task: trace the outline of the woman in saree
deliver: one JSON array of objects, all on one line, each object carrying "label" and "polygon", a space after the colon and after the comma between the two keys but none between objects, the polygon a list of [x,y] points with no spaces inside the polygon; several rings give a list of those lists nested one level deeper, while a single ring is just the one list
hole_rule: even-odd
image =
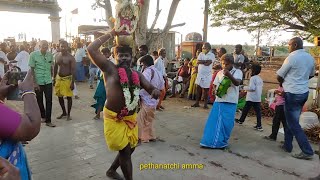
[{"label": "woman in saree", "polygon": [[195,100],[196,98],[196,88],[197,90],[195,83],[195,79],[196,81],[198,71],[197,58],[201,51],[197,49],[195,57],[189,62],[189,66],[191,69],[191,75],[189,88],[188,93],[188,99]]},{"label": "woman in saree", "polygon": [[[103,74],[100,69],[97,72],[98,82],[95,93],[93,98],[96,100],[96,103],[90,106],[94,108],[95,108],[95,112],[96,116],[92,119],[97,120],[101,119],[100,118],[100,114],[103,109],[107,96],[106,98],[106,93],[104,79]],[[101,51],[102,54],[110,61],[114,63],[115,63],[114,59],[111,56],[111,51],[108,49],[110,48],[103,48]]]},{"label": "woman in saree", "polygon": [[95,112],[96,116],[92,119],[96,120],[99,120],[100,118],[100,114],[104,106],[106,99],[106,92],[104,84],[103,72],[102,74],[100,68],[97,73],[98,81],[95,93],[93,98],[95,99],[96,103],[91,106],[91,107],[95,108]]},{"label": "woman in saree", "polygon": [[[15,166],[19,171],[19,176],[15,179],[27,180],[31,180],[31,172],[28,165],[26,154],[20,141],[29,141],[36,137],[40,131],[41,121],[41,117],[40,112],[35,95],[34,91],[33,82],[33,78],[29,70],[24,81],[19,84],[18,87],[16,85],[8,84],[9,72],[5,75],[0,84],[0,150],[0,154],[1,160],[5,159],[6,161],[10,163],[10,166],[7,166],[2,163],[0,170],[0,179],[6,179],[7,177],[14,176],[12,173],[18,172],[11,169],[11,165]],[[19,113],[5,105],[4,101],[8,94],[15,88],[19,88],[22,92],[22,99],[24,103],[24,113]]]}]

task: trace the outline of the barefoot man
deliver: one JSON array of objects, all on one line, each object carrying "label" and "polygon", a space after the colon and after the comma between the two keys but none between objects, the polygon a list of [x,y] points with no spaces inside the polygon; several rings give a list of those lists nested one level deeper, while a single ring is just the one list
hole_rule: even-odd
[{"label": "barefoot man", "polygon": [[[70,114],[72,106],[72,101],[74,85],[75,69],[75,60],[73,56],[68,52],[68,43],[65,41],[61,41],[60,44],[60,52],[55,56],[54,75],[54,81],[53,81],[55,88],[55,93],[59,100],[59,103],[62,109],[62,114],[56,119],[62,119],[63,117],[67,117],[67,120],[71,120]],[[67,97],[68,107],[68,112],[66,112],[66,110],[63,97]]]},{"label": "barefoot man", "polygon": [[130,64],[132,60],[132,50],[129,46],[123,45],[117,45],[114,52],[116,61],[116,65],[109,61],[107,59],[99,50],[100,46],[111,38],[117,34],[113,29],[112,31],[102,36],[91,43],[87,49],[92,62],[98,66],[103,71],[107,97],[104,109],[104,132],[107,144],[110,150],[119,151],[117,156],[111,166],[106,173],[107,176],[116,179],[122,179],[120,175],[115,170],[120,166],[126,180],[132,180],[132,168],[131,155],[138,142],[138,130],[136,118],[137,114],[136,109],[138,105],[140,87],[148,92],[153,98],[157,99],[161,93],[147,81],[141,73],[130,69]]}]

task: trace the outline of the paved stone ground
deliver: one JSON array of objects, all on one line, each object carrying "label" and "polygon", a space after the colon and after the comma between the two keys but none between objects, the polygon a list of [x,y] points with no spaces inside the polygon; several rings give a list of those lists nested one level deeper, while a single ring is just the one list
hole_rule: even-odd
[{"label": "paved stone ground", "polygon": [[[198,147],[202,135],[203,129],[209,110],[185,108],[193,102],[177,98],[164,101],[165,111],[156,113],[156,132],[162,141],[142,145],[137,148],[133,155],[134,179],[151,180],[196,180],[219,179],[229,180],[238,179],[255,179],[270,180],[279,179],[283,180],[304,179],[315,176],[320,172],[319,160],[316,156],[312,161],[307,161],[294,159],[288,153],[282,152],[278,147],[280,142],[269,142],[261,138],[271,132],[271,119],[263,119],[265,132],[258,132],[252,129],[256,118],[248,118],[243,126],[236,125],[230,140],[230,150],[226,151],[205,149]],[[94,91],[89,89],[85,84],[78,85],[80,92],[80,100],[74,100],[74,106],[72,114],[73,120],[68,122],[64,120],[54,120],[61,113],[58,104],[55,98],[53,113],[54,121],[58,126],[52,129],[43,125],[40,133],[26,148],[34,180],[75,180],[88,179],[92,180],[103,179],[109,179],[104,175],[117,153],[111,152],[106,148],[103,133],[103,122],[92,120],[94,113],[90,105],[93,101],[92,96]],[[139,170],[140,165],[145,163],[180,163],[180,169],[168,170]],[[204,169],[183,170],[181,165],[186,163],[193,164],[204,164]],[[10,103],[21,110],[21,103]],[[294,151],[298,152],[300,148],[295,144]],[[122,171],[118,168],[118,172],[122,175]],[[280,135],[279,139],[284,138]]]}]

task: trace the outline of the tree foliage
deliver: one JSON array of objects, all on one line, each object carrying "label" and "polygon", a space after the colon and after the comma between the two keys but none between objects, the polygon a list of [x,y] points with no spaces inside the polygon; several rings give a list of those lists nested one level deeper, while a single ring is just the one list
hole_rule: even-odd
[{"label": "tree foliage", "polygon": [[260,29],[265,30],[283,30],[295,32],[305,39],[310,37],[312,35],[320,35],[320,0],[211,0],[211,6],[210,11],[212,26],[216,27],[221,26],[229,26],[231,30],[240,30],[244,29],[250,32]]}]

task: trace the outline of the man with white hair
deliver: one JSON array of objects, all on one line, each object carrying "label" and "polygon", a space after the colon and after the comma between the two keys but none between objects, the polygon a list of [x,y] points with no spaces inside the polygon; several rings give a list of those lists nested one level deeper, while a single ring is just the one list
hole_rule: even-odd
[{"label": "man with white hair", "polygon": [[197,86],[197,88],[196,103],[191,106],[192,107],[200,107],[199,102],[201,98],[201,93],[203,89],[204,95],[203,94],[204,99],[204,109],[208,109],[207,102],[208,104],[208,92],[210,87],[210,83],[212,78],[212,68],[213,64],[215,61],[215,55],[210,51],[211,47],[210,43],[207,42],[203,44],[202,51],[199,55],[197,65],[198,63],[198,74],[195,83]]},{"label": "man with white hair", "polygon": [[[52,104],[52,93],[53,89],[52,78],[53,66],[54,62],[52,53],[48,51],[48,42],[44,40],[43,39],[40,43],[40,51],[35,51],[30,54],[29,63],[34,80],[34,86],[37,99],[41,114],[41,118],[45,121],[46,125],[50,127],[55,127],[55,125],[51,122]],[[43,99],[43,95],[45,95],[46,106],[44,108]]]},{"label": "man with white hair", "polygon": [[159,71],[160,75],[164,78],[165,82],[165,84],[164,89],[161,90],[161,94],[160,95],[158,104],[156,109],[161,111],[165,109],[164,108],[161,104],[164,99],[164,98],[166,94],[166,90],[167,76],[164,61],[166,57],[166,50],[164,48],[160,48],[158,52],[159,56],[155,61],[154,63],[155,68]]}]

